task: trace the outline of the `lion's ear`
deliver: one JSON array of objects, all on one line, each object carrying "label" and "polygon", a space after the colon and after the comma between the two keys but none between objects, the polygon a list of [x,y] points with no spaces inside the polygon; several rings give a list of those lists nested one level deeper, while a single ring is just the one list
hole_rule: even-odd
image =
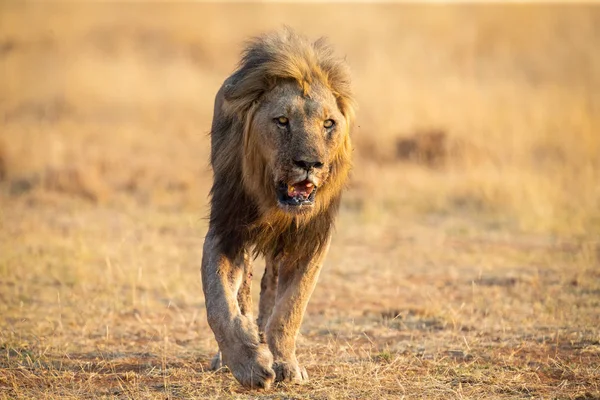
[{"label": "lion's ear", "polygon": [[233,83],[226,83],[223,87],[223,97],[226,104],[225,108],[229,109],[231,111],[235,112],[234,104],[239,103],[239,97],[236,93],[236,85]]},{"label": "lion's ear", "polygon": [[236,96],[236,86],[234,82],[230,81],[230,82],[224,84],[223,87],[223,93],[225,100],[230,101],[234,100]]},{"label": "lion's ear", "polygon": [[238,113],[239,104],[236,104],[235,98],[233,94],[234,90],[234,85],[230,83],[225,83],[222,88],[223,99],[222,106],[222,110],[225,115],[232,116]]},{"label": "lion's ear", "polygon": [[353,126],[355,120],[356,110],[357,109],[356,102],[351,98],[346,98],[342,97],[338,99],[338,106],[341,112],[344,116],[349,130],[351,130]]},{"label": "lion's ear", "polygon": [[242,116],[248,111],[253,104],[257,102],[264,92],[264,87],[262,83],[248,76],[244,76],[237,79],[232,79],[231,82],[226,84],[223,91],[225,101],[228,105],[228,109],[231,113],[235,113]]}]

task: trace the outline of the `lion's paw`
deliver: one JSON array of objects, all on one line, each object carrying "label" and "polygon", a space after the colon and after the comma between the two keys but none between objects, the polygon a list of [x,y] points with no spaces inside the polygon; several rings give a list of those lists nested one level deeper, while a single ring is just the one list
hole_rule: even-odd
[{"label": "lion's paw", "polygon": [[257,346],[234,349],[231,353],[223,352],[223,360],[234,376],[244,387],[269,389],[275,378],[275,373],[272,368],[273,361],[273,357],[266,344],[260,344]]},{"label": "lion's paw", "polygon": [[286,382],[301,383],[309,380],[306,368],[299,366],[297,362],[288,362],[278,361],[274,363],[273,368],[275,370],[276,378],[275,377],[276,382]]}]

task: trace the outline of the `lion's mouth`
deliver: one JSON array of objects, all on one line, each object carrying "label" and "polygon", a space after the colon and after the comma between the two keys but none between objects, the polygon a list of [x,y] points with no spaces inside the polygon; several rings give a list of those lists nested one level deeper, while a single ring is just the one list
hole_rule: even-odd
[{"label": "lion's mouth", "polygon": [[317,191],[317,187],[309,180],[306,180],[292,184],[289,184],[284,182],[280,182],[277,189],[278,199],[281,205],[293,206],[312,205],[314,202],[315,195]]}]

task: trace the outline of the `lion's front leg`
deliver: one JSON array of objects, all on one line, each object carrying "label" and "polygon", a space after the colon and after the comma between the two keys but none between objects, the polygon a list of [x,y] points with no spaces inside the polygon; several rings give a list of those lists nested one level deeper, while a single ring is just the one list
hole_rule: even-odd
[{"label": "lion's front leg", "polygon": [[267,324],[266,331],[267,342],[274,358],[274,368],[276,375],[276,381],[302,382],[309,379],[305,369],[300,366],[296,357],[296,340],[308,302],[316,284],[322,265],[323,260],[329,246],[329,241],[321,251],[308,260],[299,261],[283,258],[280,265],[275,305],[271,316]]},{"label": "lion's front leg", "polygon": [[218,239],[210,230],[205,240],[202,264],[202,278],[206,304],[208,321],[218,343],[223,363],[228,366],[232,373],[241,384],[247,387],[269,388],[275,376],[272,367],[273,358],[266,344],[260,342],[257,327],[251,315],[244,315],[241,311],[241,307],[245,308],[247,304],[240,305],[238,301],[238,291],[244,279],[244,263],[237,260],[232,260],[219,251]]},{"label": "lion's front leg", "polygon": [[[243,253],[243,257],[239,257],[234,268],[243,268],[243,276],[241,285],[237,291],[237,299],[241,314],[251,319],[253,318],[252,309],[252,299],[251,294],[253,270],[252,260],[247,250]],[[220,370],[223,366],[221,351],[219,350],[212,360],[209,368],[214,371]],[[259,332],[263,332],[265,329],[259,329]]]}]

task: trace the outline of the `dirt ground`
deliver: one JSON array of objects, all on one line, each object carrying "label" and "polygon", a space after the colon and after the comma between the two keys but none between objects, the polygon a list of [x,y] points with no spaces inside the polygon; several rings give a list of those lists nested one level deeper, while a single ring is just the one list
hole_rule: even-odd
[{"label": "dirt ground", "polygon": [[[496,5],[289,4],[113,3],[25,3],[4,1],[0,7],[0,399],[110,398],[313,399],[600,399],[600,40],[600,6]],[[279,385],[264,393],[244,390],[228,372],[206,370],[217,347],[206,321],[199,271],[211,178],[208,137],[214,96],[220,84],[233,70],[246,38],[287,24],[312,37],[327,36],[352,67],[360,113],[353,134],[355,163],[330,252],[301,329],[298,356],[312,380],[302,385]],[[255,284],[262,275],[262,260],[256,260]]]}]

